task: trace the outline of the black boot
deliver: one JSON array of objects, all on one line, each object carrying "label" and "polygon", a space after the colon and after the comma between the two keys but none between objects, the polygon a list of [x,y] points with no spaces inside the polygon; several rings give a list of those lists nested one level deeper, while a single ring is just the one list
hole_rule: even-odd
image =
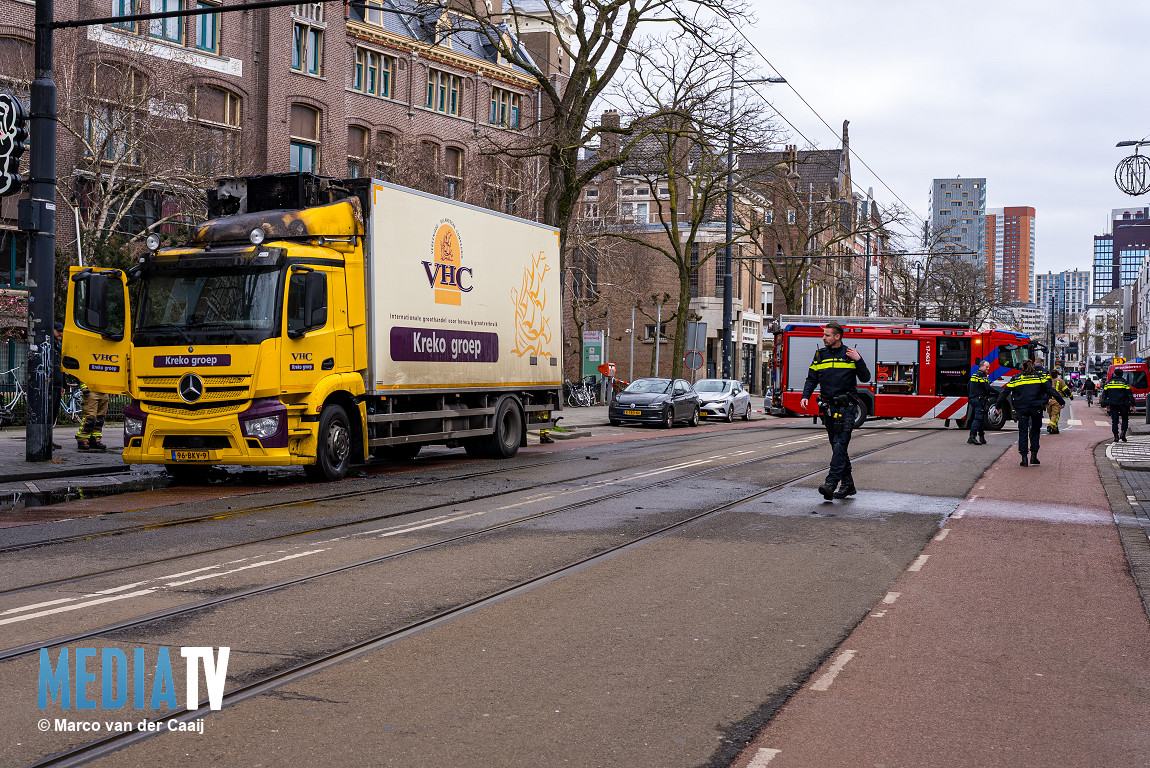
[{"label": "black boot", "polygon": [[1119,438],[1121,442],[1127,442],[1126,434],[1124,431],[1120,436],[1120,438]]},{"label": "black boot", "polygon": [[1040,465],[1041,463],[1038,458],[1037,452],[1032,452],[1030,456],[1030,464],[1035,465]]},{"label": "black boot", "polygon": [[967,443],[969,444],[973,444],[977,445],[979,444],[974,435],[970,435],[968,438]]},{"label": "black boot", "polygon": [[856,495],[857,490],[852,482],[845,482],[841,484],[839,489],[833,493],[833,497],[837,499],[844,499],[850,496]]},{"label": "black boot", "polygon": [[835,488],[831,483],[824,483],[817,488],[818,492],[827,500],[833,500]]},{"label": "black boot", "polygon": [[1021,454],[1020,466],[1025,467],[1029,466],[1028,458],[1026,454]]},{"label": "black boot", "polygon": [[981,445],[983,445],[987,444],[987,442],[984,434],[980,432],[978,436],[979,441]]}]

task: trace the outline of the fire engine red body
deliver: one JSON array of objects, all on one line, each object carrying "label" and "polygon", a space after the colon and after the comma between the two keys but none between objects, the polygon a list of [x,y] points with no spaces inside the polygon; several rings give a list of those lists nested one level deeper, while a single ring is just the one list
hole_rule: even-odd
[{"label": "fire engine red body", "polygon": [[[900,318],[835,318],[844,328],[843,344],[858,349],[871,372],[871,381],[859,384],[856,391],[870,418],[932,418],[961,420],[966,417],[969,379],[974,368],[984,359],[990,362],[989,380],[1000,388],[1011,377],[1018,374],[1023,360],[1032,358],[1028,336],[1003,330],[974,331],[958,323],[917,322]],[[822,346],[823,319],[784,316],[775,337],[772,412],[780,415],[817,414],[817,406],[814,397],[805,411],[800,407],[801,394],[814,351]],[[995,412],[986,427],[998,430],[1004,424],[1007,415]]]}]

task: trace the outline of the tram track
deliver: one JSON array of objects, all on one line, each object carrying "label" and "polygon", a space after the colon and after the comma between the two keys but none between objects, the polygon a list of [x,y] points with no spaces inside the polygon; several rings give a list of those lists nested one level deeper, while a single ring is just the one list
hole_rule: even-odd
[{"label": "tram track", "polygon": [[[456,475],[446,478],[354,492],[316,499],[257,506],[172,521],[128,526],[110,531],[81,534],[17,546],[13,551],[95,539],[179,525],[225,520],[231,517],[284,507],[322,503],[333,500],[361,498],[365,499],[375,494],[488,476],[494,473],[504,473],[552,465],[560,462],[548,461],[493,470]],[[94,578],[184,559],[212,554],[249,546],[279,541],[412,515],[439,509],[447,505],[440,503],[348,521],[215,547],[82,574],[4,589],[0,589],[0,596],[16,594],[49,587],[58,587]],[[555,484],[555,479],[512,489],[503,488],[496,492],[455,499],[450,503],[455,505],[471,503],[514,493],[526,492]],[[564,479],[561,482],[575,482],[602,475],[600,470]],[[640,462],[620,467],[618,472],[649,465],[649,458]],[[742,445],[755,445],[785,436],[776,436]],[[685,437],[679,442],[696,440],[708,436]],[[899,427],[884,427],[883,430],[904,429]],[[0,549],[0,555],[7,550]]]},{"label": "tram track", "polygon": [[[794,476],[639,535],[533,577],[521,580],[494,591],[308,660],[284,670],[271,673],[224,693],[221,707],[225,709],[312,675],[504,600],[521,594],[684,528],[690,525],[821,474],[826,470],[820,469]],[[808,449],[814,446],[805,446],[786,451],[688,473],[647,485],[525,516],[496,525],[411,548],[405,552],[418,551],[516,525],[570,509],[718,471],[751,464]],[[60,768],[84,765],[151,738],[166,729],[161,727],[153,731],[146,729],[108,736],[55,754],[33,764],[30,768]],[[150,722],[160,724],[170,721],[186,723],[213,713],[204,697],[195,709],[172,716],[152,718]],[[923,433],[856,455],[852,461],[859,461],[925,437],[931,433]],[[397,553],[333,569],[333,573],[399,556]],[[318,577],[314,575],[258,589],[251,593],[263,592]],[[38,643],[36,648],[71,642],[72,638],[57,638],[58,642]],[[198,608],[187,607],[165,613],[164,618]],[[75,638],[91,637],[111,630],[103,628]],[[115,627],[119,629],[143,623],[144,618]],[[246,596],[238,594],[226,597],[226,601]],[[0,660],[12,657],[10,653],[0,656]],[[204,602],[217,605],[224,600]],[[146,618],[152,622],[160,617]]]},{"label": "tram track", "polygon": [[[0,651],[0,663],[48,648],[61,646],[123,630],[196,612],[257,595],[264,594],[352,570],[385,562],[416,553],[484,535],[569,511],[718,472],[746,466],[798,453],[817,446],[803,445],[784,451],[754,457],[735,462],[693,470],[657,481],[604,494],[518,517],[478,529],[375,556],[321,571],[162,610],[92,629],[28,643]],[[821,472],[807,473],[754,493],[732,503],[739,504]],[[930,433],[923,433],[859,455],[856,459],[862,459],[924,437]],[[433,511],[458,505],[460,501],[436,506],[424,511]],[[516,492],[531,490],[527,488]]]}]

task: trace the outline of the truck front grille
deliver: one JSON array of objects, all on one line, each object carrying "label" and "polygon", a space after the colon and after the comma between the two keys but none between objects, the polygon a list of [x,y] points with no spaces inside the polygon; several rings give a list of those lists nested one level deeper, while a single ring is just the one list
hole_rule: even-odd
[{"label": "truck front grille", "polygon": [[240,412],[250,401],[245,399],[229,401],[221,403],[193,404],[182,403],[176,406],[145,400],[141,402],[148,413],[187,418],[204,418]]},{"label": "truck front grille", "polygon": [[251,376],[212,376],[206,375],[201,377],[204,383],[204,393],[195,404],[186,404],[178,392],[178,383],[181,377],[171,376],[140,377],[140,399],[151,404],[176,404],[183,410],[202,411],[207,405],[225,407],[229,401],[239,402],[238,398],[248,399]]}]

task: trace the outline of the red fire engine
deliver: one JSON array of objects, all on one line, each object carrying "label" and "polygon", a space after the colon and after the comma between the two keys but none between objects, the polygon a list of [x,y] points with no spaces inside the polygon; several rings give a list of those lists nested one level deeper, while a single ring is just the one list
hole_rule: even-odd
[{"label": "red fire engine", "polygon": [[[966,414],[969,379],[974,368],[984,359],[990,362],[989,380],[996,390],[1019,371],[1023,360],[1034,359],[1028,336],[1004,330],[976,331],[961,323],[920,321],[904,318],[843,318],[834,318],[844,329],[843,344],[857,348],[872,374],[870,382],[858,384],[856,393],[866,412],[863,418],[924,418],[955,419],[963,425]],[[817,412],[814,398],[805,412],[800,407],[801,394],[815,350],[821,347],[824,319],[806,316],[782,316],[775,335],[771,412],[777,415],[796,415]],[[991,408],[985,427],[999,430],[1009,415]]]}]

